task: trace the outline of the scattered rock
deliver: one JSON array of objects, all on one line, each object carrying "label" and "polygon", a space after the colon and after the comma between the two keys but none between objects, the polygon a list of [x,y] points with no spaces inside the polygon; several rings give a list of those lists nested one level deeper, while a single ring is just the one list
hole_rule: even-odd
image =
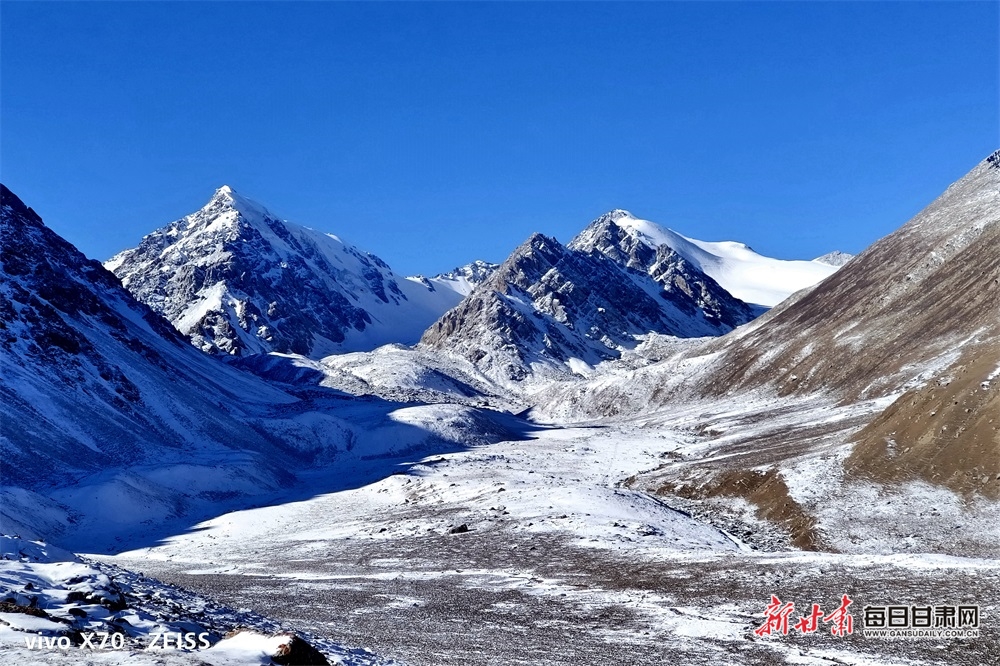
[{"label": "scattered rock", "polygon": [[287,642],[281,645],[271,657],[275,663],[284,666],[329,666],[329,662],[323,654],[299,636],[292,634]]},{"label": "scattered rock", "polygon": [[449,531],[450,534],[466,533],[470,531],[468,525],[464,523],[456,527],[451,528]]},{"label": "scattered rock", "polygon": [[5,601],[0,603],[0,612],[11,613],[20,613],[44,619],[53,619],[44,610],[31,606],[18,605],[18,604]]}]

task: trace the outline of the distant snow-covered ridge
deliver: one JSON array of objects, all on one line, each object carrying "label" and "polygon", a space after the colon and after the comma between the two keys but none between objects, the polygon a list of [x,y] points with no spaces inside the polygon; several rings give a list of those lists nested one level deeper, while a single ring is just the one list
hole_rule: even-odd
[{"label": "distant snow-covered ridge", "polygon": [[[851,256],[838,252],[833,252],[812,261],[774,259],[758,254],[744,243],[731,241],[709,242],[693,239],[649,221],[637,218],[627,211],[618,209],[605,216],[626,234],[651,248],[669,247],[692,265],[709,276],[733,296],[747,303],[767,307],[773,307],[795,292],[812,286],[829,276]],[[599,242],[600,225],[590,225],[568,245],[574,249],[608,251]]]},{"label": "distant snow-covered ridge", "polygon": [[814,259],[812,261],[837,267],[841,267],[854,257],[855,255],[835,250]]}]

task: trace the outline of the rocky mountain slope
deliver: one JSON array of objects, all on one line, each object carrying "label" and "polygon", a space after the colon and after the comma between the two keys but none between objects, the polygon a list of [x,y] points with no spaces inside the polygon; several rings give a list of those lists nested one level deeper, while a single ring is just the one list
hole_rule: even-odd
[{"label": "rocky mountain slope", "polygon": [[439,319],[421,338],[424,347],[455,352],[473,361],[482,371],[500,381],[518,381],[535,372],[588,372],[586,368],[635,347],[641,337],[656,334],[686,338],[721,335],[747,322],[797,289],[812,285],[838,269],[834,266],[816,262],[778,260],[760,256],[739,242],[708,243],[687,238],[619,209],[597,218],[566,246],[539,234],[533,235],[455,308]]},{"label": "rocky mountain slope", "polygon": [[887,483],[900,483],[917,477],[947,487],[968,498],[979,496],[1000,500],[1000,353],[1000,338],[993,336],[989,340],[977,341],[965,346],[957,360],[932,376],[928,381],[904,393],[862,430],[851,438],[857,443],[844,465],[852,476]]},{"label": "rocky mountain slope", "polygon": [[219,189],[204,208],[146,236],[137,248],[121,252],[105,264],[135,297],[168,319],[201,350],[236,355],[273,352],[297,353],[317,358],[336,352],[366,350],[391,342],[412,343],[441,314],[458,303],[471,284],[466,276],[439,279],[405,278],[394,273],[385,262],[332,236],[278,218],[264,207],[241,196],[226,185]]},{"label": "rocky mountain slope", "polygon": [[657,251],[647,248],[641,254],[652,272],[630,266],[625,259],[590,249],[574,249],[540,234],[534,234],[453,310],[449,311],[424,334],[420,343],[425,347],[457,353],[473,361],[483,372],[501,381],[522,380],[535,369],[591,365],[618,356],[622,349],[635,346],[637,337],[652,332],[688,337],[718,335],[754,318],[752,309],[723,290],[720,286],[669,249]]},{"label": "rocky mountain slope", "polygon": [[[236,441],[243,450],[272,450],[276,443],[248,425],[240,406],[289,403],[294,399],[193,349],[169,324],[129,295],[114,276],[44,226],[39,216],[4,187],[0,215],[0,384],[4,485],[34,488],[72,481],[113,466],[190,458],[198,450],[228,451]],[[260,483],[273,483],[276,477],[266,473]],[[233,476],[241,465],[234,461]]]}]

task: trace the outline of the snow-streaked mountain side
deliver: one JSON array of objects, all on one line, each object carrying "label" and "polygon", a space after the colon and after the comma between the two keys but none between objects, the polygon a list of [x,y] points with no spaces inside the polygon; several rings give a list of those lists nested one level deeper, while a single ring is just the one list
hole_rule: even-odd
[{"label": "snow-streaked mountain side", "polygon": [[637,218],[627,211],[615,210],[599,218],[568,244],[570,248],[588,252],[597,250],[633,269],[647,272],[662,282],[657,275],[658,252],[663,253],[668,249],[699,271],[709,276],[733,296],[747,303],[770,308],[795,292],[813,286],[834,272],[838,266],[829,262],[780,260],[760,255],[743,243],[729,241],[709,242],[688,238],[657,224]]},{"label": "snow-streaked mountain side", "polygon": [[[472,360],[481,371],[500,382],[522,380],[530,373],[546,367],[553,370],[581,369],[619,356],[622,350],[635,347],[639,336],[654,332],[683,337],[716,336],[752,319],[755,313],[748,305],[736,299],[667,246],[657,248],[629,243],[618,256],[591,248],[567,248],[554,239],[535,233],[453,310],[449,311],[422,336],[422,346],[455,353]],[[641,257],[643,270],[629,264],[629,256]]]},{"label": "snow-streaked mountain side", "polygon": [[397,275],[378,256],[359,250],[334,236],[279,219],[264,207],[241,196],[227,186],[220,188],[204,208],[146,236],[137,248],[124,251],[105,263],[136,298],[167,318],[201,350],[235,355],[274,352],[295,353],[317,358],[336,352],[366,350],[391,342],[413,343],[436,318],[461,300],[468,281],[411,279]]},{"label": "snow-streaked mountain side", "polygon": [[101,544],[108,533],[121,537],[137,525],[186,528],[188,516],[294,488],[297,471],[310,467],[342,464],[344,460],[394,455],[421,450],[442,450],[520,436],[511,417],[465,405],[414,405],[370,397],[361,399],[326,388],[292,394],[298,387],[266,381],[192,347],[167,321],[133,298],[101,264],[89,260],[51,230],[13,194],[3,188],[0,221],[0,447],[3,486],[0,490],[0,518],[5,529],[34,537],[72,538],[76,544]]},{"label": "snow-streaked mountain side", "polygon": [[[191,347],[168,323],[129,295],[114,276],[45,227],[38,215],[4,187],[0,215],[0,373],[3,485],[36,488],[78,480],[81,476],[116,466],[151,461],[189,461],[200,450],[227,451],[236,441],[243,450],[273,449],[276,443],[248,425],[241,411],[242,405],[290,403],[294,399],[243,373],[216,362]],[[235,460],[233,468],[221,476],[239,476],[244,464]],[[276,476],[266,472],[255,483],[274,483]]]}]

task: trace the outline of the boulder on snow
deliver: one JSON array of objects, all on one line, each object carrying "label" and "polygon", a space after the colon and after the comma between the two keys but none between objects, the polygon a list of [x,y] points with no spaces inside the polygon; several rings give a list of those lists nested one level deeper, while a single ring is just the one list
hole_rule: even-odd
[{"label": "boulder on snow", "polygon": [[279,665],[312,666],[328,666],[329,662],[322,653],[297,635],[291,634],[288,641],[279,646],[275,653],[271,655],[272,661]]},{"label": "boulder on snow", "polygon": [[267,636],[250,629],[238,628],[226,634],[222,641],[215,644],[211,649],[217,652],[229,652],[242,653],[259,651],[265,654],[276,664],[284,666],[329,666],[329,662],[324,655],[297,634],[285,633]]}]

